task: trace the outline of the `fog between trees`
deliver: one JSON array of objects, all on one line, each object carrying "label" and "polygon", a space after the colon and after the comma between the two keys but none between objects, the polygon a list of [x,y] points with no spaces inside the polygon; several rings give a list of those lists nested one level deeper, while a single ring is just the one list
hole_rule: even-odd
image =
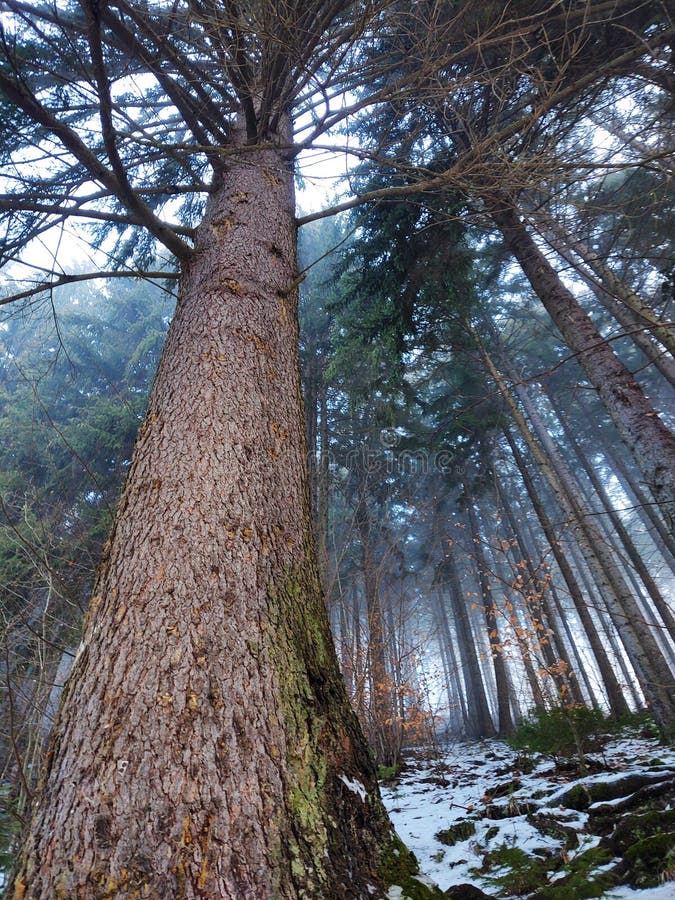
[{"label": "fog between trees", "polygon": [[[672,314],[669,61],[672,27],[663,4],[306,3],[62,4],[55,6],[4,2],[0,78],[4,292],[2,419],[4,682],[2,739],[9,831],[24,832],[13,888],[17,896],[364,896],[392,885],[391,857],[412,871],[378,797],[375,765],[395,766],[406,743],[507,733],[533,707],[593,705],[616,717],[647,706],[665,735],[673,722],[673,557]],[[293,159],[341,129],[358,162],[330,218],[295,214]],[[36,263],[35,243],[67,222],[110,263],[82,273]],[[179,297],[150,396],[146,399],[173,306],[138,279]],[[65,286],[108,274],[102,293]]]}]

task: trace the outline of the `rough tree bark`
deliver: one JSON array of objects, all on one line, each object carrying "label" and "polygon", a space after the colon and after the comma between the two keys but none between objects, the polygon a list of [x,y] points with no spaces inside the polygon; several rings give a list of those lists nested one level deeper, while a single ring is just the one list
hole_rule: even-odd
[{"label": "rough tree bark", "polygon": [[504,196],[491,198],[489,213],[500,230],[509,249],[518,261],[536,294],[549,314],[604,404],[621,437],[633,455],[671,527],[675,526],[675,438],[656,413],[631,373],[618,358],[532,239],[512,202]]},{"label": "rough tree bark", "polygon": [[365,897],[378,882],[377,867],[391,831],[378,794],[373,764],[347,700],[333,649],[312,547],[297,350],[294,202],[290,166],[276,149],[248,150],[219,177],[197,235],[196,250],[181,279],[179,301],[88,614],[83,641],[63,699],[47,755],[41,792],[15,880],[15,896],[24,898],[234,898]]}]

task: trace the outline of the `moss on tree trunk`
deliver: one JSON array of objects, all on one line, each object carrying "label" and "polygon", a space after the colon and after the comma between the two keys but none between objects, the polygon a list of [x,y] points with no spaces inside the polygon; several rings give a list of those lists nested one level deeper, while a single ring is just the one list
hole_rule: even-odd
[{"label": "moss on tree trunk", "polygon": [[360,897],[383,894],[377,865],[393,838],[378,792],[373,763],[345,694],[332,643],[311,540],[298,360],[294,203],[291,170],[279,151],[248,149],[219,176],[197,235],[195,255],[183,273],[178,304],[87,618],[83,641],[57,717],[39,793],[14,886],[16,898],[243,898]]}]

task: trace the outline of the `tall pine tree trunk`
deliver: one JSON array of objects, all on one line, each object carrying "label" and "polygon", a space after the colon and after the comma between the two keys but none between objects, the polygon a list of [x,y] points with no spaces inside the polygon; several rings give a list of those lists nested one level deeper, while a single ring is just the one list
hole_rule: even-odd
[{"label": "tall pine tree trunk", "polygon": [[474,499],[468,478],[464,477],[462,483],[466,501],[466,510],[473,542],[473,551],[478,579],[481,591],[487,635],[491,651],[497,696],[498,732],[499,736],[506,736],[513,732],[514,724],[511,709],[511,691],[503,647],[499,633],[497,612],[489,578],[489,572],[482,544],[483,540],[474,506]]},{"label": "tall pine tree trunk", "polygon": [[671,527],[675,526],[675,438],[657,415],[630,371],[623,365],[534,242],[513,205],[506,197],[500,196],[492,201],[490,215],[502,233],[506,244],[520,264],[532,287],[549,314],[604,404],[624,442],[634,456]]},{"label": "tall pine tree trunk", "polygon": [[596,660],[600,672],[612,715],[616,718],[629,713],[629,707],[609,658],[604,647],[571,564],[536,488],[522,453],[509,429],[505,428],[504,433],[524,482],[529,496],[562,575]]},{"label": "tall pine tree trunk", "polygon": [[197,235],[196,253],[183,274],[177,308],[87,618],[83,641],[63,699],[47,755],[43,784],[15,884],[16,896],[29,898],[278,898],[367,896],[390,830],[378,793],[373,765],[340,678],[315,564],[308,497],[297,348],[294,202],[291,170],[278,152],[250,150],[220,175]]},{"label": "tall pine tree trunk", "polygon": [[484,680],[466,601],[462,593],[461,583],[452,549],[449,545],[444,551],[441,570],[453,614],[457,634],[459,654],[466,691],[467,710],[466,733],[468,738],[475,739],[495,736],[496,731],[492,718]]},{"label": "tall pine tree trunk", "polygon": [[536,434],[535,438],[504,382],[503,378],[482,346],[481,354],[511,413],[557,500],[572,524],[579,547],[598,587],[602,593],[615,623],[621,630],[623,641],[634,667],[640,678],[640,685],[658,724],[666,733],[675,719],[675,704],[672,691],[674,681],[672,673],[650,627],[643,620],[643,616],[635,597],[628,587],[610,548],[606,546],[604,537],[597,527],[592,514],[586,507],[574,477],[558,453],[557,449],[524,385],[518,382],[514,383],[513,389],[522,404]]}]

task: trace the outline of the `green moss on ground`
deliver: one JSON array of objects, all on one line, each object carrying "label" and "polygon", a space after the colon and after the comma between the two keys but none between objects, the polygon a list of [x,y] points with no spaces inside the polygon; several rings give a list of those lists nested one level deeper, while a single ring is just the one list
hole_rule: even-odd
[{"label": "green moss on ground", "polygon": [[[559,855],[531,856],[519,848],[502,845],[484,855],[482,867],[474,872],[494,885],[501,897],[526,896],[536,900],[587,900],[601,896],[618,883],[619,878],[616,871],[607,867],[614,857],[607,848],[594,847],[575,857],[565,864]],[[553,884],[548,883],[554,875],[556,880]]]},{"label": "green moss on ground", "polygon": [[522,896],[530,894],[546,881],[548,873],[551,867],[551,860],[539,857],[530,856],[518,847],[508,847],[503,844],[499,847],[484,854],[482,867],[474,872],[493,884],[499,890],[500,895],[511,896]]},{"label": "green moss on ground", "polygon": [[437,888],[431,888],[416,877],[419,873],[419,867],[416,857],[394,833],[391,841],[381,858],[379,868],[379,876],[386,891],[397,885],[403,891],[401,900],[437,900],[445,895]]},{"label": "green moss on ground", "polygon": [[559,871],[567,873],[557,879],[554,884],[545,885],[533,894],[533,900],[587,900],[601,896],[618,883],[618,876],[615,870],[606,868],[614,857],[606,848],[594,847],[576,856]]},{"label": "green moss on ground", "polygon": [[656,887],[664,881],[672,879],[675,875],[675,832],[664,832],[650,835],[637,841],[625,851],[623,859],[628,869],[625,879],[633,888],[643,888]]},{"label": "green moss on ground", "polygon": [[436,840],[448,846],[454,846],[458,841],[462,841],[468,839],[474,835],[476,830],[474,821],[464,821],[456,824],[446,829],[438,831],[434,836]]}]

